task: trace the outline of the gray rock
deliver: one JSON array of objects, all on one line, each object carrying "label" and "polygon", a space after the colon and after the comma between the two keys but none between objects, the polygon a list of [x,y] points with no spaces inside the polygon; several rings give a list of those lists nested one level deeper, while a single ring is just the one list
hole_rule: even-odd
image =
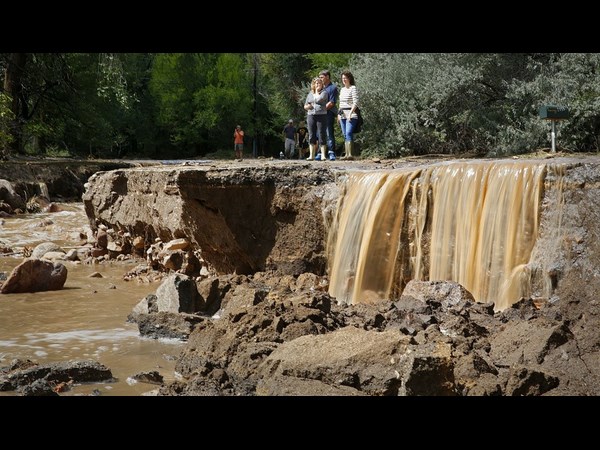
[{"label": "gray rock", "polygon": [[193,313],[201,311],[204,305],[198,291],[194,280],[186,275],[182,274],[173,274],[164,279],[156,292],[158,311],[162,312],[179,313]]},{"label": "gray rock", "polygon": [[43,257],[46,253],[53,252],[58,252],[65,253],[63,249],[59,245],[52,242],[42,243],[37,245],[32,252],[30,258],[35,259],[39,259]]}]

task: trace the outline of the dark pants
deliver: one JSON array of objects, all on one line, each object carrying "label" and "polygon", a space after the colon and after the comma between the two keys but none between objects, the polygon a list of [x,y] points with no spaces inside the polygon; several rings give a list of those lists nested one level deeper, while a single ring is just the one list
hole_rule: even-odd
[{"label": "dark pants", "polygon": [[327,113],[327,118],[326,131],[328,151],[331,151],[335,153],[336,147],[334,131],[334,125],[337,119],[337,115],[330,110]]},{"label": "dark pants", "polygon": [[327,114],[308,114],[307,117],[307,122],[309,133],[309,144],[316,144],[317,140],[319,141],[319,145],[325,145],[327,138],[326,132],[327,120]]}]

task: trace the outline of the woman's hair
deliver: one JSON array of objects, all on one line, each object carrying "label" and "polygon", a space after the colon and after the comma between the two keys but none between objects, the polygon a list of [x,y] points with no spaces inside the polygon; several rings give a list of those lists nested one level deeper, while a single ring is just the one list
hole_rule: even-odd
[{"label": "woman's hair", "polygon": [[322,80],[318,77],[315,77],[311,82],[311,91],[314,93],[316,93],[316,83],[318,82],[322,84],[323,84]]},{"label": "woman's hair", "polygon": [[348,79],[350,83],[350,85],[355,85],[355,82],[354,77],[350,71],[347,70],[342,72],[341,76],[346,76]]}]

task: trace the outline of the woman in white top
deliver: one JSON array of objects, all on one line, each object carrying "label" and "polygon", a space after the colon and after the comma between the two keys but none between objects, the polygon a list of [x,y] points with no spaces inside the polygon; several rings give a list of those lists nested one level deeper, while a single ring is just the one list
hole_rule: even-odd
[{"label": "woman in white top", "polygon": [[340,90],[339,97],[339,119],[342,133],[345,140],[345,158],[341,159],[353,159],[353,146],[354,148],[353,133],[358,121],[358,116],[357,111],[359,100],[359,95],[353,75],[350,71],[343,71],[341,77],[343,86]]}]

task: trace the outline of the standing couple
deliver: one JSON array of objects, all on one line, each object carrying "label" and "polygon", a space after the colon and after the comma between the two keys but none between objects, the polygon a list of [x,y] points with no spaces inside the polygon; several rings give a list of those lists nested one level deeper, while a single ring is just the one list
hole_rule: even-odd
[{"label": "standing couple", "polygon": [[[335,160],[335,149],[334,126],[335,119],[338,114],[336,105],[338,98],[338,90],[336,85],[331,82],[330,72],[324,69],[311,83],[311,88],[303,108],[307,111],[307,121],[309,132],[309,156],[306,160],[326,160],[326,153],[331,161]],[[354,84],[354,78],[349,71],[344,71],[341,78],[344,86],[339,93],[340,100],[339,121],[345,140],[345,159],[352,159],[353,143],[353,131],[358,119],[357,111],[358,103],[358,93]],[[317,154],[317,145],[320,145],[321,154]]]}]

